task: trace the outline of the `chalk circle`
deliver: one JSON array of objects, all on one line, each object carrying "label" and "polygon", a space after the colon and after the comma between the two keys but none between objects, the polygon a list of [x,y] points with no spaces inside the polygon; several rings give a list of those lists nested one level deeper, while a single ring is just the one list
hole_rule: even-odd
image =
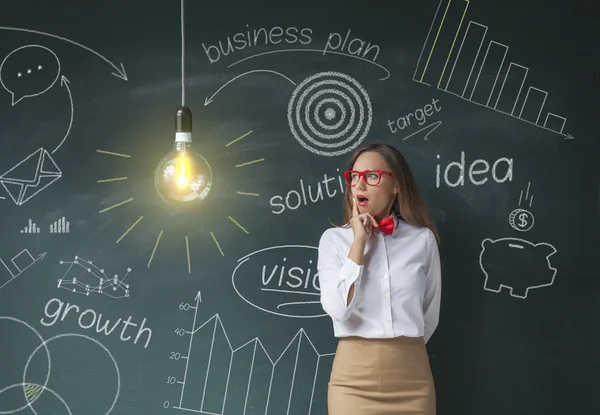
[{"label": "chalk circle", "polygon": [[[69,415],[72,415],[72,412],[68,405],[60,395],[49,387],[45,386],[35,383],[17,383],[19,384],[14,384],[3,389],[0,393],[5,392],[11,389],[21,387],[24,391],[28,386],[39,387],[43,392],[46,391],[53,395],[63,404]],[[47,415],[45,414],[38,414],[31,404],[37,400],[41,394],[40,392],[28,405],[35,415]],[[17,412],[22,409],[18,409],[1,413],[8,414]]]},{"label": "chalk circle", "polygon": [[114,408],[120,394],[121,385],[121,381],[120,372],[117,363],[115,359],[109,350],[101,343],[95,339],[88,336],[82,334],[72,333],[67,333],[53,336],[47,340],[41,345],[36,348],[30,355],[24,370],[23,377],[23,383],[25,383],[28,368],[31,360],[37,352],[41,347],[45,347],[47,351],[47,344],[51,342],[60,338],[67,337],[79,337],[91,341],[99,346],[107,353],[111,360],[115,368],[117,376],[117,388],[115,396],[113,401],[108,411],[104,413],[106,415],[110,414]]},{"label": "chalk circle", "polygon": [[306,79],[296,87],[289,101],[287,114],[290,130],[298,142],[306,149],[316,154],[324,156],[337,156],[351,151],[364,141],[371,127],[373,113],[371,103],[368,95],[364,88],[354,79],[347,75],[337,72],[320,72]]},{"label": "chalk circle", "polygon": [[[346,118],[346,112],[345,108],[340,100],[335,98],[327,98],[322,100],[315,106],[314,113],[314,117],[319,127],[325,130],[334,130],[340,127],[344,122]],[[326,121],[323,121],[320,114],[322,106],[329,104],[325,110],[323,111]],[[334,124],[326,124],[337,117],[339,112],[339,120]],[[337,111],[333,108],[337,106]]]},{"label": "chalk circle", "polygon": [[[10,410],[4,410],[0,406],[0,415],[11,414],[22,410],[28,407],[32,409],[31,404],[37,400],[41,395],[41,393],[36,396],[33,400],[29,401],[26,395],[26,391],[25,389],[26,385],[37,385],[41,387],[43,391],[48,390],[47,386],[51,371],[51,359],[48,347],[47,348],[46,342],[38,331],[26,322],[12,317],[4,316],[0,316],[0,321],[3,320],[13,321],[26,327],[34,333],[40,340],[41,344],[35,349],[34,353],[38,351],[42,347],[44,348],[48,364],[46,377],[43,385],[25,382],[25,376],[23,376],[23,382],[19,384],[15,384],[0,390],[0,397],[5,392],[17,385],[23,385],[23,390],[27,404],[24,405],[18,408]],[[30,355],[25,368],[29,365],[31,355]]]}]

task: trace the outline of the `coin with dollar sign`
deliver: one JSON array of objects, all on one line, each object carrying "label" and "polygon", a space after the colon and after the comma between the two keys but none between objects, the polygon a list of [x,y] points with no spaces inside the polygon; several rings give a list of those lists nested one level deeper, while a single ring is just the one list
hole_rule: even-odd
[{"label": "coin with dollar sign", "polygon": [[509,222],[512,227],[516,230],[524,232],[529,230],[533,227],[534,223],[534,218],[533,214],[529,211],[525,209],[516,209],[511,212],[509,218]]}]

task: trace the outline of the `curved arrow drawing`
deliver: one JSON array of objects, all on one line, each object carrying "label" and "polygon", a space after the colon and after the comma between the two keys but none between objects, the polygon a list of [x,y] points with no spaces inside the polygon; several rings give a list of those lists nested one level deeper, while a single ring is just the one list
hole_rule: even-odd
[{"label": "curved arrow drawing", "polygon": [[25,32],[29,33],[38,34],[51,37],[65,41],[71,43],[88,51],[94,54],[99,57],[112,66],[115,71],[111,73],[116,77],[125,81],[129,80],[128,79],[127,74],[124,67],[121,62],[119,67],[99,53],[88,47],[72,40],[53,34],[30,29],[12,27],[4,26],[0,26],[0,30],[5,30]]},{"label": "curved arrow drawing", "polygon": [[227,66],[229,68],[242,62],[251,59],[261,56],[277,53],[296,52],[315,52],[323,54],[333,54],[337,55],[344,56],[360,60],[374,65],[382,69],[386,72],[386,76],[378,80],[382,81],[390,78],[390,72],[383,66],[365,58],[341,52],[328,50],[329,51],[325,51],[318,49],[281,49],[279,50],[269,51],[260,53],[243,58],[237,61],[232,63]]},{"label": "curved arrow drawing", "polygon": [[61,87],[65,87],[68,93],[69,98],[70,102],[70,106],[71,110],[69,126],[65,135],[61,142],[58,145],[51,153],[52,154],[53,154],[60,148],[67,138],[70,132],[72,125],[73,121],[74,109],[73,100],[71,92],[69,86],[70,81],[63,75],[61,77],[61,84],[60,82]]},{"label": "curved arrow drawing", "polygon": [[262,69],[257,69],[259,70],[254,70],[243,73],[235,77],[226,83],[217,90],[212,96],[205,98],[205,106],[211,103],[216,95],[224,88],[229,84],[237,79],[246,75],[254,73],[263,72],[275,74],[280,76],[284,78],[290,82],[296,87],[296,83],[286,76],[278,72],[270,70]]}]

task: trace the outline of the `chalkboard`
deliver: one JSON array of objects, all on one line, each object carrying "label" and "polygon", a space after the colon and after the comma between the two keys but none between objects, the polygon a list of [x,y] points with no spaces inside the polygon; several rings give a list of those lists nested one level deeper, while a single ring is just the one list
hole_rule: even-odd
[{"label": "chalkboard", "polygon": [[153,177],[158,161],[173,148],[175,111],[181,104],[181,11],[179,1],[72,1],[4,0],[0,6],[0,230],[0,414],[76,414],[327,414],[327,382],[337,343],[330,319],[321,308],[316,265],[318,238],[332,223],[340,223],[344,185],[340,177],[353,150],[366,143],[385,142],[396,145],[408,160],[440,230],[443,285],[440,325],[427,346],[435,381],[439,414],[597,414],[598,359],[600,211],[600,92],[597,12],[591,2],[446,0],[388,2],[335,1],[269,2],[188,1],[185,8],[185,97],[193,116],[193,146],[209,163],[213,173],[212,189],[199,208],[177,213],[157,196]]}]

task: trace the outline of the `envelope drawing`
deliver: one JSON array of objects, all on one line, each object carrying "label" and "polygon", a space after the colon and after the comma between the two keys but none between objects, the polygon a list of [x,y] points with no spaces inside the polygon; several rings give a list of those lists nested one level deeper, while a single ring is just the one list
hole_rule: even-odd
[{"label": "envelope drawing", "polygon": [[48,187],[62,176],[62,172],[50,155],[45,149],[40,148],[0,176],[0,182],[16,205],[22,205]]}]

